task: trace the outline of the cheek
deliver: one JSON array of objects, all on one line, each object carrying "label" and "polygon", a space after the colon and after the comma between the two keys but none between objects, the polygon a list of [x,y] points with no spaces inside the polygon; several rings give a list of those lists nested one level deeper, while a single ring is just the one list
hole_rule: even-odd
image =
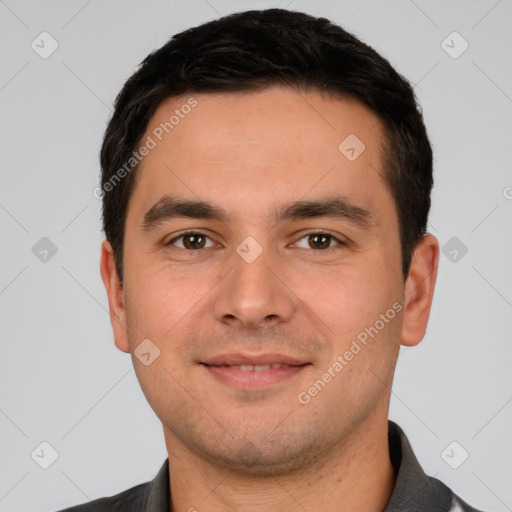
[{"label": "cheek", "polygon": [[[195,279],[171,276],[169,272],[144,271],[130,272],[125,274],[132,279],[127,279],[125,284],[127,320],[127,327],[133,363],[140,385],[148,401],[163,422],[164,411],[161,404],[167,404],[169,395],[175,396],[175,403],[182,403],[182,399],[186,401],[181,395],[185,381],[186,365],[190,364],[186,359],[188,333],[196,324],[193,317],[201,306],[201,293],[194,284]],[[147,367],[137,356],[136,348],[147,338],[158,348],[150,355],[155,358]]]},{"label": "cheek", "polygon": [[[343,368],[332,387],[333,399],[353,393],[354,403],[363,398],[360,394],[381,392],[382,382],[387,382],[392,373],[399,348],[401,321],[400,311],[401,307],[400,296],[396,281],[387,269],[383,268],[382,262],[376,262],[364,267],[347,265],[325,275],[310,276],[301,279],[303,285],[299,293],[307,307],[303,309],[310,314],[311,326],[316,330],[325,330],[325,357],[319,369],[319,374],[329,370],[340,355]],[[353,389],[349,394],[346,389]]]},{"label": "cheek", "polygon": [[173,347],[178,347],[180,336],[175,335],[193,326],[195,318],[200,318],[208,308],[209,290],[215,286],[215,277],[202,273],[184,275],[178,270],[162,266],[155,268],[149,265],[145,267],[141,266],[137,270],[133,269],[125,274],[133,278],[126,281],[127,310],[132,321],[128,330],[136,331],[138,337],[154,339],[156,343],[163,343],[168,339],[173,339]]},{"label": "cheek", "polygon": [[388,268],[384,268],[381,262],[373,261],[367,265],[348,264],[321,270],[316,273],[306,273],[296,274],[290,281],[290,287],[298,297],[317,318],[315,323],[322,322],[326,324],[335,335],[344,339],[348,336],[356,334],[361,330],[378,320],[380,314],[386,312],[399,297],[398,289],[393,282]]},{"label": "cheek", "polygon": [[[145,339],[151,339],[160,350],[160,357],[156,360],[178,378],[190,361],[188,354],[192,340],[204,335],[204,329],[211,329],[212,317],[211,290],[215,289],[222,277],[222,273],[205,265],[171,262],[164,252],[153,249],[139,250],[144,244],[134,238],[127,237],[125,255],[125,296],[127,316],[127,325],[131,353]],[[162,375],[158,378],[168,379],[169,375]]]}]

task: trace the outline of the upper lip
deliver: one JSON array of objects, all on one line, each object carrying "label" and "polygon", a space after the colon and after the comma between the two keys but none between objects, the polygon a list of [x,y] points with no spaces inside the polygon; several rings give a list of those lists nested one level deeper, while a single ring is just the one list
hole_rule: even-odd
[{"label": "upper lip", "polygon": [[204,364],[212,366],[227,366],[250,365],[259,365],[280,364],[292,366],[298,366],[306,364],[309,362],[285,355],[273,353],[254,355],[239,354],[235,353],[231,353],[211,357],[201,362]]}]

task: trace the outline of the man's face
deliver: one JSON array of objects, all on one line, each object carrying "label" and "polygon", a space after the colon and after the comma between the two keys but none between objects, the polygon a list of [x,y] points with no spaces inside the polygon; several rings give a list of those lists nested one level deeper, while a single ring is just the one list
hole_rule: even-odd
[{"label": "man's face", "polygon": [[[117,347],[132,353],[147,338],[160,349],[160,356],[146,367],[136,356],[132,357],[144,394],[162,422],[168,447],[179,446],[214,462],[242,471],[275,474],[302,466],[346,441],[352,430],[374,416],[386,417],[390,385],[400,343],[404,295],[398,220],[393,200],[382,178],[382,125],[372,112],[354,100],[329,98],[313,92],[299,94],[291,89],[273,88],[254,93],[193,95],[198,105],[182,110],[189,97],[172,98],[162,103],[149,123],[143,142],[149,136],[157,143],[142,160],[128,209],[124,245],[124,317],[120,318],[128,333],[115,335]],[[161,123],[167,123],[177,108],[181,113],[179,122],[162,134]]]}]

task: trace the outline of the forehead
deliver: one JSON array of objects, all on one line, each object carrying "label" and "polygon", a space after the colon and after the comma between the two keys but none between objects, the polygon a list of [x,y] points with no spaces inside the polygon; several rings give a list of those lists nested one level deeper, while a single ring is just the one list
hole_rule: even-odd
[{"label": "forehead", "polygon": [[[299,92],[286,88],[270,88],[262,91],[247,93],[189,94],[167,99],[160,105],[151,119],[142,140],[143,144],[151,140],[152,149],[144,157],[139,167],[133,195],[148,205],[167,192],[188,197],[227,202],[233,208],[239,207],[248,214],[253,214],[269,207],[270,203],[284,202],[337,192],[361,199],[370,207],[377,197],[387,193],[381,174],[382,144],[384,137],[382,123],[372,111],[354,99],[321,95],[317,92]],[[251,202],[247,202],[247,192],[251,192]]]}]

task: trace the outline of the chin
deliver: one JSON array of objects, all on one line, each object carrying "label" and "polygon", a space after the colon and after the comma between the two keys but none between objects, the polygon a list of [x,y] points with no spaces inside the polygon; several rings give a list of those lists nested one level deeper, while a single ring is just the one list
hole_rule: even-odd
[{"label": "chin", "polygon": [[238,446],[231,440],[231,447],[227,443],[196,447],[196,452],[201,458],[209,460],[211,464],[239,475],[254,478],[268,478],[294,474],[297,471],[304,472],[305,468],[314,466],[332,446],[327,446],[325,441],[314,439],[310,436],[306,436],[308,442],[304,444],[304,436],[298,435],[296,439],[278,440],[263,439],[263,442],[239,441]]}]

